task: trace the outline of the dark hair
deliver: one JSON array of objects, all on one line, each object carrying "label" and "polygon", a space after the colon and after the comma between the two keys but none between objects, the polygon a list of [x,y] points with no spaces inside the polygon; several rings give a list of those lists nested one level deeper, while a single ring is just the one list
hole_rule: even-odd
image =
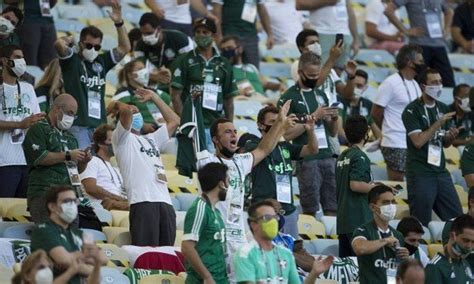
[{"label": "dark hair", "polygon": [[431,68],[428,67],[419,74],[417,78],[418,84],[426,84],[428,75],[431,74],[440,74],[438,70]]},{"label": "dark hair", "polygon": [[49,204],[52,203],[56,203],[59,195],[60,193],[68,191],[74,191],[72,187],[68,185],[59,185],[57,186],[53,186],[49,188],[46,192],[45,196],[45,200],[46,208],[49,214],[51,213],[48,207]]},{"label": "dark hair", "polygon": [[140,30],[141,29],[136,28],[132,28],[128,33],[128,36],[130,43],[132,46],[133,48],[133,43],[139,41],[142,37]]},{"label": "dark hair", "polygon": [[83,28],[80,33],[80,41],[83,41],[88,35],[94,38],[100,38],[102,41],[103,37],[103,34],[101,30],[94,26],[89,26],[84,28]]},{"label": "dark hair", "polygon": [[300,56],[299,60],[298,69],[302,70],[305,66],[310,65],[321,65],[321,57],[311,52],[309,53],[304,53]]},{"label": "dark hair", "polygon": [[452,224],[452,226],[450,232],[454,232],[457,235],[462,234],[464,230],[465,229],[469,229],[474,230],[474,218],[471,216],[467,214],[463,214],[455,219]]},{"label": "dark hair", "polygon": [[268,206],[274,208],[276,212],[274,200],[270,199],[266,199],[252,204],[251,204],[248,209],[249,223],[257,218],[256,213],[259,208],[264,206]]},{"label": "dark hair", "polygon": [[225,164],[219,163],[208,163],[198,171],[198,179],[200,183],[202,191],[205,193],[209,192],[217,186],[220,181],[225,181],[227,174],[228,168]]},{"label": "dark hair", "polygon": [[365,139],[368,131],[368,123],[365,117],[360,115],[353,115],[349,117],[348,117],[345,124],[344,129],[346,136],[347,139],[350,144],[355,144],[359,143]]},{"label": "dark hair", "polygon": [[402,47],[399,51],[396,57],[396,66],[398,70],[405,68],[409,62],[410,61],[414,61],[416,57],[416,54],[420,53],[424,53],[420,46],[412,44],[410,44]]},{"label": "dark hair", "polygon": [[148,24],[155,29],[160,26],[160,20],[155,14],[148,12],[142,15],[139,21],[139,26],[142,27]]},{"label": "dark hair", "polygon": [[469,204],[471,200],[474,200],[474,186],[470,188],[468,192],[468,206],[470,209],[470,205]]},{"label": "dark hair", "polygon": [[399,279],[403,279],[405,275],[409,268],[416,268],[420,269],[424,271],[424,268],[421,262],[417,259],[408,259],[400,263],[397,272],[397,278]]},{"label": "dark hair", "polygon": [[210,132],[211,138],[217,136],[218,128],[219,124],[228,123],[232,123],[232,121],[226,118],[217,118],[213,123],[210,128]]},{"label": "dark hair", "polygon": [[462,88],[470,88],[470,86],[468,84],[462,83],[457,85],[453,88],[453,98],[457,97],[459,94]]},{"label": "dark hair", "polygon": [[368,200],[369,204],[375,204],[378,200],[380,195],[381,195],[387,192],[393,193],[392,188],[386,185],[382,184],[379,184],[372,188],[368,194]]},{"label": "dark hair", "polygon": [[420,222],[417,218],[412,216],[408,216],[401,219],[397,227],[397,231],[399,231],[405,237],[411,232],[422,234],[424,234],[424,231],[422,226]]},{"label": "dark hair", "polygon": [[357,76],[361,77],[365,79],[365,83],[367,83],[369,78],[368,73],[365,71],[361,69],[357,69],[355,73],[355,76]]},{"label": "dark hair", "polygon": [[241,42],[239,37],[234,35],[231,35],[227,36],[223,37],[223,38],[220,43],[221,43],[221,44],[232,40],[233,41],[235,42],[237,46],[240,46]]},{"label": "dark hair", "polygon": [[298,48],[299,49],[303,48],[307,37],[311,36],[315,36],[319,37],[319,35],[317,31],[312,29],[305,29],[298,33],[298,34],[296,38],[296,44]]},{"label": "dark hair", "polygon": [[22,50],[20,46],[16,45],[7,45],[0,48],[0,58],[10,58],[15,50]]},{"label": "dark hair", "polygon": [[113,127],[107,124],[102,124],[96,128],[93,134],[93,151],[97,153],[99,149],[99,145],[104,143],[107,138],[107,135],[108,131],[112,131],[113,129]]},{"label": "dark hair", "polygon": [[23,12],[18,7],[12,6],[7,6],[1,13],[1,14],[5,14],[11,12],[13,12],[18,19],[18,22],[16,26],[14,27],[17,27],[22,24],[24,17]]},{"label": "dark hair", "polygon": [[268,105],[260,110],[257,117],[257,122],[263,124],[265,117],[267,113],[273,113],[277,114],[279,113],[278,108],[272,105]]}]

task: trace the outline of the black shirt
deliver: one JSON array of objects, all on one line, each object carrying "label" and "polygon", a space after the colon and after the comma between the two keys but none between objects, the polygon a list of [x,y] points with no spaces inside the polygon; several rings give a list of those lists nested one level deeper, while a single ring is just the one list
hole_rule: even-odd
[{"label": "black shirt", "polygon": [[456,8],[454,13],[452,25],[454,27],[458,27],[461,29],[461,33],[466,40],[470,40],[474,39],[474,23],[473,19],[474,9],[467,1]]}]

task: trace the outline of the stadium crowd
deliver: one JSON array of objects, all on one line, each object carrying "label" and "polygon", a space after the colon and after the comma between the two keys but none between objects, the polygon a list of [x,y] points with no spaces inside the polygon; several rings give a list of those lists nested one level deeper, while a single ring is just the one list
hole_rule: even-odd
[{"label": "stadium crowd", "polygon": [[474,1],[434,0],[79,0],[4,0],[0,5],[0,218],[0,283],[14,283],[440,283],[474,283],[474,88]]}]

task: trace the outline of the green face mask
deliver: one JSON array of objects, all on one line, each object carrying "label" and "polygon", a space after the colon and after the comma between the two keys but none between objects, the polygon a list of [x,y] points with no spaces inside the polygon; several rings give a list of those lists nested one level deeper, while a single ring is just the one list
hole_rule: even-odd
[{"label": "green face mask", "polygon": [[455,242],[452,247],[454,253],[458,256],[464,258],[471,254],[472,250],[473,249],[469,249],[461,247],[457,242]]},{"label": "green face mask", "polygon": [[269,239],[267,240],[272,240],[277,236],[278,232],[278,222],[276,219],[272,219],[268,221],[264,221],[261,223],[261,227],[263,234],[264,238]]},{"label": "green face mask", "polygon": [[214,39],[210,36],[202,36],[199,35],[195,36],[195,41],[198,47],[202,48],[206,48],[210,46],[212,44],[213,40]]}]

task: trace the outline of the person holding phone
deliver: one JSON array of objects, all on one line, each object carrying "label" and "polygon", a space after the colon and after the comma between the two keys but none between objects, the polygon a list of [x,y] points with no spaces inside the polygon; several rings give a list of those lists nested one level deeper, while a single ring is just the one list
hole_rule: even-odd
[{"label": "person holding phone", "polygon": [[443,222],[462,214],[462,208],[450,175],[446,167],[443,147],[450,147],[460,130],[449,123],[455,114],[444,104],[438,101],[443,86],[441,76],[437,70],[428,68],[418,77],[422,92],[422,96],[407,105],[402,114],[403,123],[406,129],[407,152],[406,171],[408,198],[411,214],[419,219],[425,227],[431,221],[433,209]]}]

